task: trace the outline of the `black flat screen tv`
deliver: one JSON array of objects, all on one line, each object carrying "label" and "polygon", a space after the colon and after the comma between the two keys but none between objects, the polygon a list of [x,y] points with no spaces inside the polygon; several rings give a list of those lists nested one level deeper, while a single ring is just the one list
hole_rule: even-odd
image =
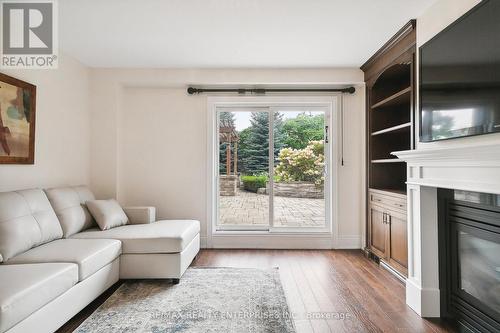
[{"label": "black flat screen tv", "polygon": [[420,70],[420,142],[426,142],[498,132],[500,132],[500,0],[484,0],[447,28],[419,48]]}]

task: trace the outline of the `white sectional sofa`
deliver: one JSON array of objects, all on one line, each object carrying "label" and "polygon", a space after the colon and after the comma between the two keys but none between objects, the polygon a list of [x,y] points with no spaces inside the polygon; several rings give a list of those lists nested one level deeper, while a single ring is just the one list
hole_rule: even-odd
[{"label": "white sectional sofa", "polygon": [[44,190],[35,189],[0,193],[0,332],[53,332],[120,279],[165,278],[177,283],[200,249],[199,222],[192,220],[173,220],[155,221],[155,210],[151,207],[136,207],[124,208],[130,222],[126,225],[101,231],[94,222],[85,205],[85,201],[94,199],[93,195],[85,185]]}]

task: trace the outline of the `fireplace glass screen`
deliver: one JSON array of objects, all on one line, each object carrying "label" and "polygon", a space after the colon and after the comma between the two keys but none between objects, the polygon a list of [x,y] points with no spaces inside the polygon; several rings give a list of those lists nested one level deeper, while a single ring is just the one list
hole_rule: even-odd
[{"label": "fireplace glass screen", "polygon": [[492,194],[438,189],[439,207],[440,277],[441,301],[441,314],[457,325],[458,332],[500,332],[500,194]]},{"label": "fireplace glass screen", "polygon": [[458,255],[460,274],[460,287],[463,291],[479,300],[487,306],[500,314],[500,244],[483,239],[463,231],[459,231],[459,236],[458,243],[459,251]]}]

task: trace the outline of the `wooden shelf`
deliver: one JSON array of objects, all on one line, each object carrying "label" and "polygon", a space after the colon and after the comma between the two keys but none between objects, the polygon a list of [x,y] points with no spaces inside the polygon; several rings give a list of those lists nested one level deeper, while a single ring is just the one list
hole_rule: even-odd
[{"label": "wooden shelf", "polygon": [[381,159],[371,160],[371,163],[405,163],[405,161],[397,158],[393,158],[391,159]]},{"label": "wooden shelf", "polygon": [[411,92],[412,88],[408,87],[394,94],[375,104],[371,106],[371,109],[374,109],[388,106],[401,104],[409,101],[409,96]]},{"label": "wooden shelf", "polygon": [[387,133],[392,132],[403,129],[409,127],[411,127],[411,122],[407,122],[407,123],[402,124],[391,127],[381,130],[371,133],[372,136],[374,136]]}]

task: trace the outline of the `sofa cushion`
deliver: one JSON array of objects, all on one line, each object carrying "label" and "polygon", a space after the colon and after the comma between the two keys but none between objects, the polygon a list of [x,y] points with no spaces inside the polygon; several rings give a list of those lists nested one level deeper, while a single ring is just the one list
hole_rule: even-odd
[{"label": "sofa cushion", "polygon": [[182,252],[199,233],[200,229],[200,225],[198,221],[192,220],[165,220],[146,224],[126,225],[103,231],[97,228],[90,229],[74,235],[71,238],[78,238],[93,239],[98,238],[117,239],[122,242],[122,251],[124,254],[143,253],[175,253]]},{"label": "sofa cushion", "polygon": [[9,265],[0,265],[0,303],[0,332],[4,332],[18,323],[68,290],[78,282],[78,269],[77,265],[68,263],[47,263],[45,264]]},{"label": "sofa cushion", "polygon": [[91,214],[94,218],[98,225],[101,230],[105,230],[113,228],[119,226],[127,224],[128,218],[123,209],[115,199],[111,199],[109,200],[90,200],[86,202],[88,208]]},{"label": "sofa cushion", "polygon": [[49,202],[44,192],[40,189],[25,190],[0,193],[0,254],[4,261],[33,247],[62,237],[62,230],[56,215]]},{"label": "sofa cushion", "polygon": [[74,186],[70,187],[62,187],[47,189],[45,191],[49,200],[52,205],[62,227],[64,237],[66,238],[73,234],[89,228],[95,226],[95,222],[85,205],[86,201],[95,199],[93,193],[85,186]]},{"label": "sofa cushion", "polygon": [[16,264],[39,263],[57,262],[74,263],[78,265],[79,282],[93,274],[103,267],[110,263],[121,254],[121,245],[120,241],[111,239],[60,239],[32,249],[11,259],[3,264]]}]

